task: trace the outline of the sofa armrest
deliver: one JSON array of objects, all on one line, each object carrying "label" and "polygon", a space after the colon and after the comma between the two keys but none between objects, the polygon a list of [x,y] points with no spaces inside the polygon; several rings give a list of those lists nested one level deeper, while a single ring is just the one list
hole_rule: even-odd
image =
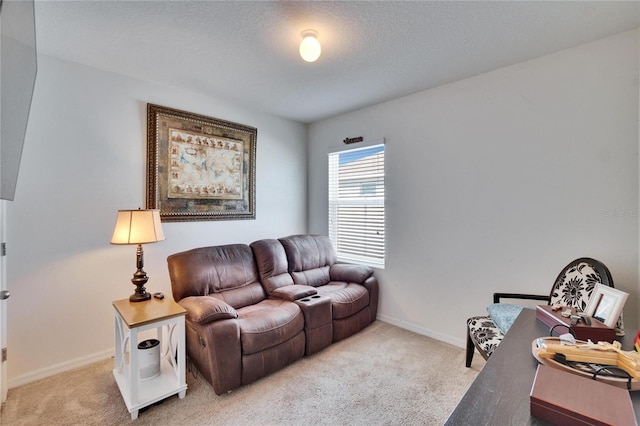
[{"label": "sofa armrest", "polygon": [[[187,355],[197,370],[212,386],[217,395],[221,395],[240,386],[242,382],[242,355],[239,320],[235,319],[222,319],[204,324],[200,324],[193,321],[187,321],[185,325]],[[209,296],[200,296],[197,298],[212,298]]]},{"label": "sofa armrest", "polygon": [[500,299],[504,298],[507,299],[535,300],[539,300],[549,302],[551,297],[548,295],[521,294],[515,293],[493,293],[493,299],[494,303],[500,303]]},{"label": "sofa armrest", "polygon": [[234,319],[238,317],[237,311],[227,303],[219,299],[208,296],[191,296],[180,300],[178,303],[187,311],[187,317],[189,320],[202,325],[215,321],[223,319]]},{"label": "sofa armrest", "polygon": [[362,284],[370,277],[373,275],[373,269],[370,267],[362,265],[344,264],[335,264],[331,266],[329,273],[331,281],[341,281]]},{"label": "sofa armrest", "polygon": [[273,291],[270,296],[274,298],[281,299],[289,301],[293,301],[298,300],[318,293],[315,287],[304,285],[287,285],[289,286],[280,287]]}]

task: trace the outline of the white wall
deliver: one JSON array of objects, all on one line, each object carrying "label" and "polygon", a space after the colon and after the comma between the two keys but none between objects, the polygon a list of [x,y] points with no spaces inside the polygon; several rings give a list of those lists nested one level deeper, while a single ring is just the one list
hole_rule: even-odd
[{"label": "white wall", "polygon": [[109,246],[116,210],[145,205],[146,103],[150,102],[258,127],[256,221],[165,223],[166,241],[145,246],[145,269],[151,278],[147,288],[171,294],[165,256],[196,246],[242,242],[306,231],[308,197],[309,232],[327,233],[326,148],[340,144],[344,137],[387,138],[387,268],[377,272],[381,280],[380,318],[455,344],[463,345],[465,317],[482,313],[496,290],[546,293],[562,265],[579,256],[593,256],[605,262],[611,269],[617,287],[632,293],[625,310],[628,329],[634,332],[638,322],[638,92],[638,30],[313,124],[309,129],[309,147],[305,126],[215,99],[41,56],[15,201],[8,204],[8,285],[12,295],[8,304],[9,385],[14,386],[62,370],[111,355],[113,347],[113,318],[111,301],[131,295],[135,247]]},{"label": "white wall", "polygon": [[166,261],[168,254],[200,246],[240,242],[248,243],[261,238],[273,238],[306,231],[306,126],[199,95],[153,84],[47,57],[41,56],[15,200],[8,206],[8,287],[12,294],[8,304],[9,387],[112,354],[114,342],[112,301],[128,297],[135,290],[130,281],[135,270],[135,246],[113,246],[109,244],[118,209],[145,207],[146,141],[146,106],[148,102],[257,127],[256,220],[164,223],[165,241],[145,246],[145,270],[151,278],[146,289],[171,294]]},{"label": "white wall", "polygon": [[387,268],[378,272],[381,283],[379,318],[460,346],[464,343],[465,319],[470,316],[484,313],[494,291],[548,293],[561,268],[576,257],[591,256],[604,262],[610,269],[617,287],[631,294],[625,309],[626,325],[632,334],[637,330],[638,306],[638,95],[639,34],[637,30],[312,124],[309,131],[309,232],[327,233],[327,150],[347,137],[386,138],[387,228]]}]

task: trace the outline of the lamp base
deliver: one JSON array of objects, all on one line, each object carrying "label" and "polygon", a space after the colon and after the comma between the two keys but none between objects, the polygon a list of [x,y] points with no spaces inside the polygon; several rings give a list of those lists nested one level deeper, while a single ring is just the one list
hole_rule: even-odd
[{"label": "lamp base", "polygon": [[143,293],[137,293],[137,292],[133,294],[129,297],[130,302],[140,302],[148,300],[152,299],[151,298],[151,294],[143,290]]},{"label": "lamp base", "polygon": [[135,292],[129,298],[130,302],[140,302],[152,299],[151,298],[151,294],[146,291],[145,285],[148,281],[148,277],[145,272],[141,269],[141,265],[139,265],[139,269],[135,272],[133,277],[131,281],[136,287]]}]

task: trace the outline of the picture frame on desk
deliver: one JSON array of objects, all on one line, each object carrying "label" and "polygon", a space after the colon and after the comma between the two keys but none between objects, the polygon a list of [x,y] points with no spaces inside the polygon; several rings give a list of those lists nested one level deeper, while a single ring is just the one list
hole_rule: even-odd
[{"label": "picture frame on desk", "polygon": [[603,323],[608,327],[614,328],[622,312],[625,303],[628,297],[628,293],[616,289],[611,287],[600,284],[597,283],[584,311],[587,315],[596,319]]}]

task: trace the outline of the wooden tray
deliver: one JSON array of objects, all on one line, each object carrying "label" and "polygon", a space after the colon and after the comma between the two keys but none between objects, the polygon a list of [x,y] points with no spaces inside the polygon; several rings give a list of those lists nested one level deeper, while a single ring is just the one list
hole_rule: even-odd
[{"label": "wooden tray", "polygon": [[[594,366],[600,366],[597,364],[592,364],[572,362],[565,364],[552,359],[539,357],[537,353],[541,350],[538,346],[538,341],[542,341],[552,343],[559,343],[560,339],[557,337],[542,337],[532,340],[532,353],[534,357],[541,364],[592,379],[593,377],[593,372],[588,370]],[[600,373],[595,380],[605,383],[626,389],[628,389],[629,378],[605,376]],[[640,380],[631,378],[630,391],[640,391]],[[587,343],[583,341],[576,340],[576,343]]]}]

